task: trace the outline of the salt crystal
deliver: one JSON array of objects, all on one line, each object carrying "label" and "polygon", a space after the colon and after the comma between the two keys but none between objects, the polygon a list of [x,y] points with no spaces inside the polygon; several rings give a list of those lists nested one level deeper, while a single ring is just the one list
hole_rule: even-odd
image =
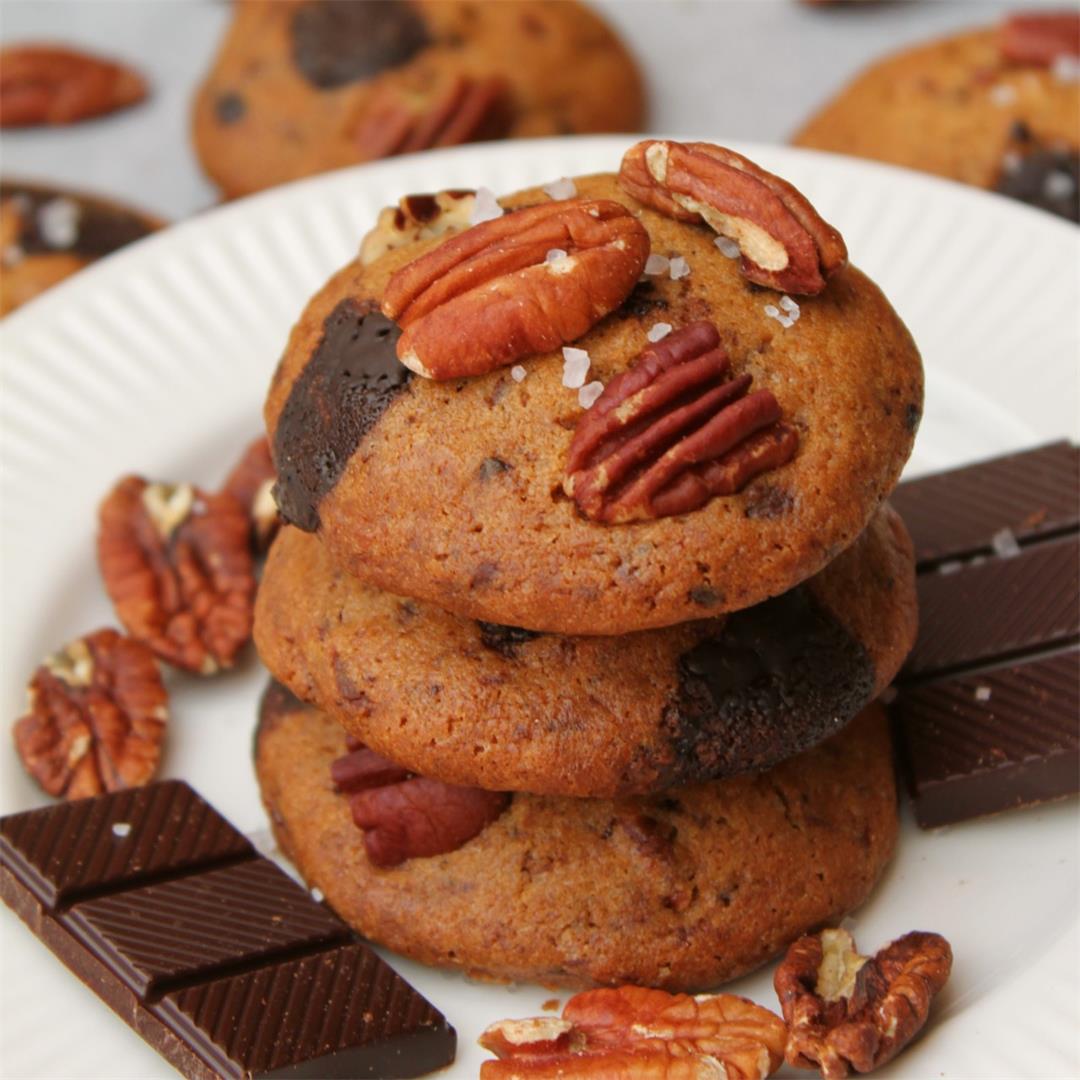
[{"label": "salt crystal", "polygon": [[739,257],[741,253],[739,245],[733,240],[725,236],[716,236],[714,243],[724,256],[734,259]]},{"label": "salt crystal", "polygon": [[962,562],[958,560],[952,560],[943,563],[939,566],[937,572],[943,576],[948,576],[961,570],[963,566]]},{"label": "salt crystal", "polygon": [[577,193],[576,185],[572,179],[564,177],[558,180],[543,186],[542,190],[551,198],[555,200],[563,200],[575,197]]},{"label": "salt crystal", "polygon": [[601,395],[604,389],[604,384],[598,381],[594,381],[583,386],[579,389],[578,396],[579,403],[583,409],[589,409]]},{"label": "salt crystal", "polygon": [[80,209],[78,205],[70,199],[63,197],[57,197],[42,205],[38,212],[38,226],[41,236],[49,247],[56,249],[63,249],[72,247],[78,236]]},{"label": "salt crystal", "polygon": [[1004,171],[1011,174],[1016,172],[1021,168],[1022,162],[1022,158],[1018,151],[1009,151],[1002,157],[1002,166]]},{"label": "salt crystal", "polygon": [[979,702],[984,702],[989,701],[992,695],[992,691],[991,687],[983,685],[975,687],[974,696],[975,700]]},{"label": "salt crystal", "polygon": [[992,546],[998,557],[1009,558],[1019,555],[1021,550],[1015,536],[1010,529],[1006,528],[994,534],[992,538]]},{"label": "salt crystal", "polygon": [[777,320],[783,328],[787,329],[793,327],[796,320],[782,314],[777,317]]},{"label": "salt crystal", "polygon": [[514,365],[511,369],[510,373],[513,380],[519,383],[525,379],[527,372],[524,366],[520,365]]},{"label": "salt crystal", "polygon": [[591,364],[591,360],[586,350],[570,347],[564,347],[562,351],[564,359],[562,386],[573,389],[578,389],[584,386],[587,373]]},{"label": "salt crystal", "polygon": [[667,257],[657,254],[650,254],[647,259],[644,269],[644,273],[649,276],[654,276],[663,274],[668,271],[669,265],[669,261]]},{"label": "salt crystal", "polygon": [[1056,170],[1049,173],[1044,180],[1044,195],[1049,199],[1067,199],[1076,192],[1076,183],[1068,173]]},{"label": "salt crystal", "polygon": [[646,335],[649,341],[654,343],[660,341],[670,333],[673,325],[663,322],[654,323]]},{"label": "salt crystal", "polygon": [[670,276],[671,280],[678,280],[689,275],[691,271],[687,260],[681,256],[676,256],[670,260]]},{"label": "salt crystal", "polygon": [[771,318],[778,318],[780,314],[779,310],[775,305],[769,304],[764,305],[764,313]]},{"label": "salt crystal", "polygon": [[1051,71],[1054,78],[1061,82],[1072,83],[1080,81],[1080,58],[1063,52],[1055,58],[1051,65]]},{"label": "salt crystal", "polygon": [[310,895],[315,902],[320,903],[325,899],[323,892],[318,887],[314,887],[310,891]]},{"label": "salt crystal", "polygon": [[1017,99],[1017,93],[1015,88],[1007,84],[998,84],[991,89],[989,95],[990,99],[995,105],[1003,107],[1013,104]]},{"label": "salt crystal", "polygon": [[476,225],[500,218],[505,212],[499,204],[493,192],[484,186],[477,190],[474,204],[470,218],[470,225]]},{"label": "salt crystal", "polygon": [[566,258],[568,253],[565,250],[556,248],[557,249],[551,249],[546,253],[545,262],[549,263],[553,263]]},{"label": "salt crystal", "polygon": [[898,695],[898,692],[895,686],[889,686],[884,689],[880,695],[880,702],[884,705],[890,705],[895,701]]},{"label": "salt crystal", "polygon": [[779,302],[779,307],[788,312],[792,317],[796,317],[800,310],[800,305],[789,296],[785,294],[781,298]]},{"label": "salt crystal", "polygon": [[111,828],[114,835],[121,838],[127,837],[130,833],[132,827],[130,823],[124,822],[118,822],[113,824]]}]

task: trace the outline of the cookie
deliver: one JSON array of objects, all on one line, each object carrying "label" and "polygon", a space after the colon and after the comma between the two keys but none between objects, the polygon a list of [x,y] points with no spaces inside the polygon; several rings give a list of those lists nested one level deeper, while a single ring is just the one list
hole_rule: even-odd
[{"label": "cookie", "polygon": [[1080,83],[1077,79],[1075,55],[1064,51],[1056,61],[1047,53],[1039,63],[1007,50],[1009,23],[926,43],[879,61],[860,74],[806,123],[792,140],[797,145],[875,159],[925,171],[990,190],[995,190],[1075,221],[1080,220]]},{"label": "cookie", "polygon": [[497,3],[462,0],[369,0],[360,4],[322,0],[252,0],[235,6],[232,24],[194,103],[193,138],[201,164],[229,198],[311,174],[395,154],[486,139],[639,130],[644,122],[643,89],[635,63],[616,36],[597,15],[572,0],[501,0]]},{"label": "cookie", "polygon": [[832,736],[889,684],[915,641],[916,607],[911,543],[898,517],[885,506],[857,542],[819,574],[790,593],[734,615],[617,637],[563,637],[456,618],[433,606],[367,588],[335,567],[315,537],[287,528],[270,553],[257,601],[255,636],[260,655],[273,675],[299,696],[330,712],[354,737],[412,770],[453,783],[557,795],[615,797],[767,768]]},{"label": "cookie", "polygon": [[678,990],[709,988],[759,966],[808,929],[837,920],[865,900],[892,853],[897,831],[896,795],[888,730],[880,707],[872,706],[841,735],[767,773],[677,790],[659,798],[610,801],[515,795],[501,816],[456,850],[383,869],[372,866],[345,797],[334,790],[329,767],[347,748],[337,722],[276,692],[265,701],[254,749],[259,783],[279,846],[337,913],[366,937],[424,963],[464,970],[476,977],[570,986],[629,983]]},{"label": "cookie", "polygon": [[15,181],[0,182],[0,315],[6,314],[96,260],[135,240],[142,238],[165,224],[161,219],[94,196]]},{"label": "cookie", "polygon": [[[894,485],[910,451],[923,406],[920,356],[906,328],[876,286],[852,266],[837,271],[820,294],[797,301],[749,281],[708,227],[681,222],[637,203],[609,174],[576,180],[577,197],[629,209],[646,231],[662,271],[647,275],[615,310],[572,343],[571,361],[555,348],[478,377],[439,381],[416,377],[395,358],[396,327],[377,310],[392,273],[447,241],[436,234],[393,248],[366,266],[358,260],[337,273],[310,303],[295,327],[270,389],[265,414],[278,473],[277,500],[287,520],[319,534],[339,567],[386,591],[425,600],[465,617],[563,634],[618,634],[736,611],[784,592],[821,569],[854,541]],[[625,372],[664,331],[696,333],[704,322],[730,357],[731,372],[774,398],[799,447],[792,461],[761,476],[739,493],[713,500],[693,512],[613,525],[586,517],[566,492],[568,456],[586,404],[567,373],[583,354],[590,363],[587,390]],[[504,201],[510,207],[553,204],[543,189],[531,189]],[[459,327],[461,340],[484,327]]]}]

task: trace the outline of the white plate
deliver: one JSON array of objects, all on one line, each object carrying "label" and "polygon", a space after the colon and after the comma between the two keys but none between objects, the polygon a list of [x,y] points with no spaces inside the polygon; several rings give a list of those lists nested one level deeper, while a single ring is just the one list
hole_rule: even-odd
[{"label": "white plate", "polygon": [[[51,291],[3,323],[2,474],[3,663],[0,692],[8,718],[20,715],[26,678],[46,651],[113,618],[98,580],[92,551],[96,502],[127,471],[217,485],[259,424],[263,394],[290,325],[311,293],[353,253],[378,209],[410,191],[482,185],[501,192],[567,175],[614,169],[630,139],[594,138],[472,147],[383,163],[303,181],[205,214],[127,249]],[[927,407],[912,470],[941,467],[1077,432],[1077,230],[1036,211],[922,175],[804,151],[764,146],[740,148],[798,185],[843,232],[854,260],[881,284],[921,344],[927,368]],[[1068,803],[923,834],[906,819],[897,858],[856,923],[860,946],[871,951],[912,927],[942,931],[955,946],[955,972],[925,1036],[881,1076],[1052,1077],[1080,1074],[1075,1032],[1078,885],[1076,805]],[[3,974],[0,1068],[6,1076],[125,1077],[171,1075],[168,1068],[4,909],[0,922]],[[176,678],[165,775],[185,777],[244,831],[265,827],[248,754],[255,706],[265,676],[253,658],[241,670],[213,681]],[[550,993],[537,987],[495,988],[395,959],[393,963],[449,1016],[460,1034],[455,1076],[474,1076],[483,1057],[473,1042],[484,1025],[501,1017],[536,1014]],[[3,810],[43,803],[7,744],[0,753]],[[768,969],[732,988],[775,1008]]]}]

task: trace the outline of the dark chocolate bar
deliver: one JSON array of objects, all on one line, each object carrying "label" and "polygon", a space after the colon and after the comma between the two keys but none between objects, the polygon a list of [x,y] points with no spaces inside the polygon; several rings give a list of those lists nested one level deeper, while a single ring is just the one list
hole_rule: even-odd
[{"label": "dark chocolate bar", "polygon": [[247,840],[182,781],[169,781],[0,818],[0,896],[74,972],[186,1077],[415,1077],[444,1066],[454,1059],[456,1035],[443,1016],[352,934],[345,924],[251,846]]},{"label": "dark chocolate bar", "polygon": [[1078,448],[1060,443],[899,486],[893,502],[906,516],[922,560],[919,576],[920,628],[918,641],[901,676],[893,710],[908,771],[916,821],[927,828],[1020,806],[1033,805],[1080,791],[1080,540],[1078,524]]}]

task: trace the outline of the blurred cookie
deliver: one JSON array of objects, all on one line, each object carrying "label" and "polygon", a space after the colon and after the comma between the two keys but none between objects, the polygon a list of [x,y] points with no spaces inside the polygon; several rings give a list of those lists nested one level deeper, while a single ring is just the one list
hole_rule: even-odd
[{"label": "blurred cookie", "polygon": [[771,767],[834,734],[890,683],[915,640],[916,610],[911,543],[898,517],[886,506],[852,547],[796,591],[731,616],[616,637],[561,637],[457,618],[436,607],[370,589],[334,567],[316,537],[286,528],[270,554],[257,602],[255,636],[260,655],[273,675],[300,697],[326,710],[360,741],[411,769],[444,781],[498,790],[603,797],[646,792]]},{"label": "blurred cookie", "polygon": [[870,66],[809,120],[792,140],[798,145],[881,160],[933,173],[1008,195],[1075,221],[1080,218],[1080,14],[1018,15],[996,27],[965,33],[906,50]]},{"label": "blurred cookie", "polygon": [[50,187],[5,180],[0,185],[0,315],[5,314],[92,262],[164,226],[161,219],[97,197]]},{"label": "blurred cookie", "polygon": [[643,125],[643,92],[636,65],[619,40],[597,15],[572,0],[501,0],[497,3],[468,0],[372,0],[356,4],[326,0],[250,0],[234,7],[233,22],[194,104],[194,146],[207,172],[229,198],[306,175],[396,154],[487,139],[637,130]]},{"label": "blurred cookie", "polygon": [[[806,930],[838,920],[865,900],[891,856],[898,828],[890,738],[881,708],[873,705],[841,735],[767,773],[676,790],[657,798],[610,801],[515,795],[500,816],[455,850],[385,868],[372,866],[346,796],[335,791],[330,765],[346,751],[345,735],[333,719],[274,691],[264,701],[255,747],[258,781],[279,844],[311,886],[319,888],[335,911],[369,939],[427,964],[462,969],[477,977],[570,986],[631,983],[680,990],[711,988],[763,964]],[[386,800],[384,828],[394,829],[394,800]]]}]

